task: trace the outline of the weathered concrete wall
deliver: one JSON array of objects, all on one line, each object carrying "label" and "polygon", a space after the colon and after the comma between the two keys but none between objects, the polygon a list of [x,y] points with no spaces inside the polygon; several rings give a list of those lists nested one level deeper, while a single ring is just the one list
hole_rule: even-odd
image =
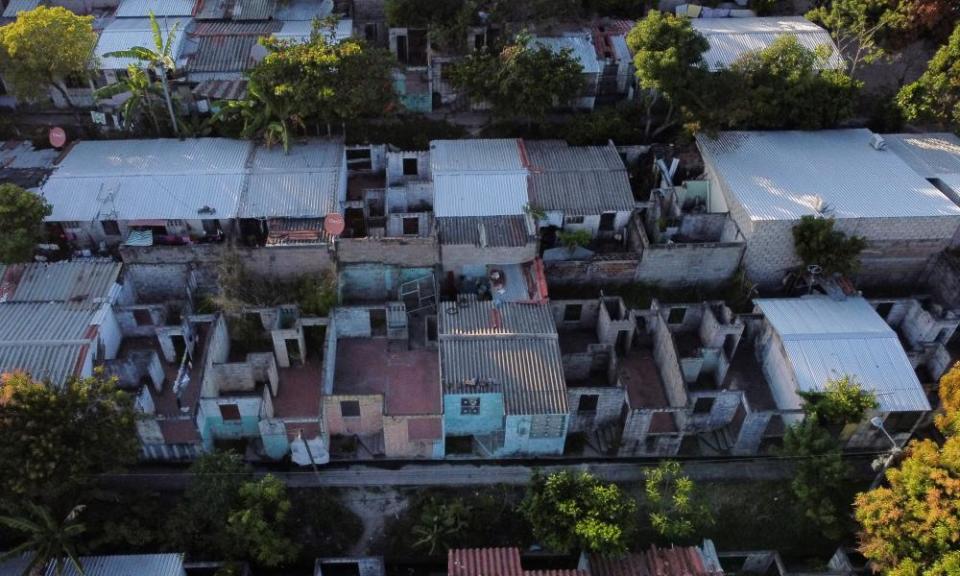
[{"label": "weathered concrete wall", "polygon": [[[430,155],[429,151],[399,151],[395,152],[389,151],[386,154],[386,167],[387,185],[392,186],[409,181],[424,180],[430,179]],[[417,170],[416,174],[410,175],[404,175],[404,159],[415,159],[417,162]]]},{"label": "weathered concrete wall", "polygon": [[686,388],[675,345],[670,331],[661,318],[657,315],[655,324],[652,328],[653,344],[653,355],[661,377],[669,403],[674,407],[685,407],[688,403]]},{"label": "weathered concrete wall", "polygon": [[431,267],[436,265],[440,258],[437,240],[435,235],[427,238],[409,237],[385,238],[345,238],[337,240],[337,259],[340,264],[373,263],[406,267]]},{"label": "weathered concrete wall", "polygon": [[328,245],[284,246],[261,248],[231,247],[224,243],[218,244],[196,244],[181,246],[120,247],[120,255],[125,264],[191,264],[200,269],[215,270],[216,266],[229,251],[234,251],[251,273],[279,279],[289,279],[306,274],[317,274],[334,269],[334,263]]},{"label": "weathered concrete wall", "polygon": [[[551,300],[549,304],[558,330],[596,330],[600,303],[599,299],[565,299],[563,300]],[[566,310],[568,306],[580,306],[580,313],[579,318],[566,320]]]},{"label": "weathered concrete wall", "polygon": [[433,426],[442,431],[441,416],[430,417],[392,416],[384,416],[384,452],[387,457],[410,458],[442,458],[444,454],[444,441],[442,432],[438,439],[416,439],[410,437],[410,424],[418,424],[428,420],[437,422]]},{"label": "weathered concrete wall", "polygon": [[[565,413],[561,415],[507,415],[505,422],[504,446],[495,456],[522,455],[562,455],[567,431],[568,417]],[[538,436],[533,433],[533,428],[549,428],[553,434],[547,436]]]},{"label": "weathered concrete wall", "polygon": [[339,287],[341,300],[345,302],[379,302],[398,299],[398,293],[401,283],[433,274],[434,269],[425,267],[401,267],[371,263],[345,265],[341,266],[339,272]]},{"label": "weathered concrete wall", "polygon": [[[330,396],[325,396],[322,401],[322,407],[323,419],[327,432],[332,435],[372,435],[382,432],[384,427],[383,410],[383,397],[379,395],[344,395],[337,394]],[[360,417],[342,417],[341,401],[358,401],[360,408]]]},{"label": "weathered concrete wall", "polygon": [[[568,404],[570,411],[568,433],[594,430],[611,424],[619,420],[625,403],[625,390],[618,386],[608,386],[604,387],[571,387],[567,389]],[[582,412],[578,410],[580,399],[585,396],[597,396],[597,403],[596,410]]]},{"label": "weathered concrete wall", "polygon": [[187,264],[147,264],[125,263],[123,275],[124,286],[126,292],[128,286],[132,294],[130,303],[163,303],[172,300],[181,300],[186,298],[191,286],[190,270]]},{"label": "weathered concrete wall", "polygon": [[534,240],[521,247],[481,247],[473,245],[441,245],[440,250],[440,258],[442,266],[444,272],[452,272],[456,275],[463,274],[464,266],[521,264],[531,261],[537,257],[537,245]]},{"label": "weathered concrete wall", "polygon": [[736,271],[746,248],[745,243],[733,242],[713,242],[711,243],[683,243],[651,245],[645,249],[637,270],[637,280],[670,288],[717,284],[728,280]]},{"label": "weathered concrete wall", "polygon": [[960,254],[951,254],[945,253],[938,256],[931,265],[927,276],[926,283],[934,296],[945,305],[955,308],[960,308]]},{"label": "weathered concrete wall", "polygon": [[546,278],[549,284],[563,285],[568,284],[622,284],[632,282],[636,280],[640,258],[639,254],[627,253],[596,256],[589,260],[551,261],[545,261],[544,265]]}]

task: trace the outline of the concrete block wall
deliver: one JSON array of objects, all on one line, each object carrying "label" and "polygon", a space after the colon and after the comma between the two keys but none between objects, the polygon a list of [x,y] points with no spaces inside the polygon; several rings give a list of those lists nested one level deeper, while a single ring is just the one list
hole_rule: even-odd
[{"label": "concrete block wall", "polygon": [[[626,400],[625,390],[618,386],[608,386],[606,387],[567,387],[567,394],[568,404],[570,411],[568,433],[591,431],[611,424],[618,421],[621,416]],[[597,409],[592,412],[579,412],[578,408],[581,396],[597,396]]]},{"label": "concrete block wall", "polygon": [[925,282],[934,296],[945,305],[954,308],[960,308],[960,255],[943,253],[934,259],[926,275]]},{"label": "concrete block wall", "polygon": [[608,256],[596,257],[589,260],[551,261],[545,261],[544,265],[546,278],[549,284],[565,285],[574,284],[623,284],[633,282],[637,279],[637,275],[640,259],[639,254],[619,253]]},{"label": "concrete block wall", "polygon": [[[384,238],[342,238],[337,241],[337,260],[341,265],[363,263],[371,263],[409,267],[432,267],[439,263],[440,257],[438,242],[435,233],[427,237],[402,237],[402,228],[394,237]],[[421,219],[421,230],[425,227],[429,227],[429,214],[421,213],[415,215]]]},{"label": "concrete block wall", "polygon": [[[552,300],[549,303],[551,311],[558,331],[569,330],[591,330],[596,329],[598,320],[600,303],[599,299],[592,298],[590,299],[574,299]],[[565,314],[567,306],[580,306],[581,310],[579,318],[574,320],[565,320]]]},{"label": "concrete block wall", "polygon": [[[364,436],[378,434],[384,430],[383,399],[382,395],[348,395],[335,394],[324,396],[322,400],[322,408],[323,420],[326,432],[331,435],[357,435]],[[358,401],[360,408],[360,416],[344,418],[341,413],[340,401]]]},{"label": "concrete block wall", "polygon": [[752,455],[757,453],[761,444],[770,421],[775,412],[765,411],[763,412],[751,412],[747,413],[731,451],[732,455]]},{"label": "concrete block wall", "polygon": [[479,264],[494,265],[523,264],[534,260],[537,256],[537,242],[532,240],[522,247],[481,247],[473,245],[453,245],[445,244],[440,246],[440,261],[444,272],[451,272],[455,275],[463,274],[464,267],[475,266]]},{"label": "concrete block wall", "polygon": [[253,368],[248,362],[235,362],[231,363],[214,363],[206,376],[215,380],[217,388],[221,396],[226,393],[247,392],[254,390],[256,385]]},{"label": "concrete block wall", "polygon": [[745,243],[733,242],[716,242],[712,243],[683,243],[650,245],[644,252],[637,271],[637,281],[655,283],[664,287],[681,287],[716,284],[727,281],[737,270],[746,247]]},{"label": "concrete block wall", "polygon": [[[144,305],[132,305],[114,308],[114,315],[120,327],[122,335],[126,337],[150,337],[155,335],[157,327],[164,326],[167,320],[167,310],[165,305],[157,304],[146,304]],[[138,315],[148,315],[150,322],[142,325],[138,324],[136,317]]]},{"label": "concrete block wall", "polygon": [[439,415],[434,417],[410,416],[385,416],[383,421],[384,443],[385,456],[401,458],[442,458],[444,454],[444,441],[442,433],[440,438],[432,440],[426,440],[410,439],[409,428],[412,422],[426,420],[435,420],[442,431],[442,419]]},{"label": "concrete block wall", "polygon": [[738,391],[705,391],[690,393],[690,402],[694,406],[698,398],[713,398],[714,402],[709,413],[698,414],[691,411],[687,420],[687,430],[694,431],[701,431],[716,430],[728,426],[734,419],[743,402],[743,393]]},{"label": "concrete block wall", "polygon": [[[431,179],[430,163],[430,155],[429,151],[388,151],[386,154],[386,169],[387,185],[392,186],[409,181],[423,180],[427,180]],[[404,175],[403,164],[405,159],[417,159],[417,174],[413,175]]]},{"label": "concrete block wall", "polygon": [[[505,419],[504,440],[504,446],[496,453],[496,457],[522,455],[526,456],[549,455],[563,455],[568,424],[568,414],[540,415],[507,415]],[[531,437],[531,430],[534,425],[534,419],[548,419],[559,424],[557,428],[558,434],[550,437]]]},{"label": "concrete block wall", "polygon": [[669,403],[674,407],[686,407],[688,403],[686,388],[675,345],[671,333],[662,317],[656,316],[651,328],[653,340],[653,355],[659,371]]},{"label": "concrete block wall", "polygon": [[185,264],[146,264],[126,263],[123,270],[124,293],[129,288],[131,292],[128,301],[126,294],[123,298],[123,304],[130,304],[154,302],[158,303],[174,300],[186,300],[189,292],[190,281],[189,276],[189,267]]},{"label": "concrete block wall", "polygon": [[218,315],[212,325],[207,337],[207,347],[205,355],[205,368],[201,391],[201,398],[216,398],[219,394],[220,379],[214,373],[213,365],[225,363],[229,355],[229,334],[226,321],[222,315]]}]

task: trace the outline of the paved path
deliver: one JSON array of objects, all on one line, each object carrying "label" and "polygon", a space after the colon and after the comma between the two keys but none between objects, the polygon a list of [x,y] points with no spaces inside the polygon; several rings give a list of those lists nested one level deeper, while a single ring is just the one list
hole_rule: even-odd
[{"label": "paved path", "polygon": [[[522,485],[527,483],[535,468],[551,471],[568,470],[589,471],[604,480],[621,483],[642,481],[644,468],[656,465],[656,461],[649,462],[568,464],[545,462],[541,465],[507,464],[408,464],[396,467],[368,465],[352,465],[348,467],[319,467],[316,473],[309,469],[292,472],[257,471],[258,475],[270,473],[282,479],[291,487],[377,487],[458,486],[503,484]],[[769,459],[699,462],[682,463],[686,472],[693,480],[767,480],[788,479],[793,476],[793,462],[768,458]],[[163,490],[176,490],[184,488],[191,477],[185,470],[155,469],[141,469],[125,474],[106,475],[102,478],[106,484],[119,487],[136,487]]]}]

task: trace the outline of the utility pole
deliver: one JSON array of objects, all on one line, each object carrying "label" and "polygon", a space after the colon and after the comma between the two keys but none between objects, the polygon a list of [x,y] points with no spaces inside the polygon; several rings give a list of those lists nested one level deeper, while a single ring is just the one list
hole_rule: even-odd
[{"label": "utility pole", "polygon": [[877,458],[872,464],[873,468],[879,471],[867,490],[873,490],[881,483],[886,471],[892,463],[902,452],[902,448],[897,444],[895,440],[884,427],[883,419],[879,416],[875,416],[870,419],[871,425],[881,430],[890,442],[892,446],[890,452]]}]

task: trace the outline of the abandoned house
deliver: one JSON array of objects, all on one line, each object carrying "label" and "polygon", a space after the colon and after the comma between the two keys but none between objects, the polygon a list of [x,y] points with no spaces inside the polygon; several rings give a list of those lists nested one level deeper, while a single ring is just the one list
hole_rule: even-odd
[{"label": "abandoned house", "polygon": [[713,139],[701,134],[696,139],[704,160],[709,184],[707,205],[709,213],[729,213],[747,242],[744,265],[748,278],[766,287],[777,287],[788,273],[797,272],[801,263],[794,250],[792,230],[802,216],[835,218],[835,230],[865,238],[868,246],[861,255],[862,265],[854,280],[861,285],[916,283],[932,258],[948,247],[960,227],[960,207],[886,146],[882,138],[865,129],[808,132],[724,132]]}]

